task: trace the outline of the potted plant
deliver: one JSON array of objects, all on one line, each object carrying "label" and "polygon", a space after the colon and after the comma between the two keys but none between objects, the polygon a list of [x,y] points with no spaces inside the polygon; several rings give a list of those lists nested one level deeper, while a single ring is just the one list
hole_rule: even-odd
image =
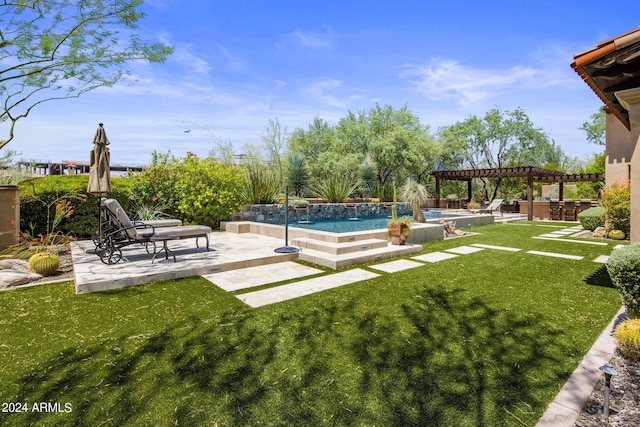
[{"label": "potted plant", "polygon": [[404,245],[409,235],[411,226],[414,220],[409,216],[398,217],[397,212],[396,190],[394,185],[393,196],[392,215],[388,222],[388,233],[392,244],[397,245]]},{"label": "potted plant", "polygon": [[480,203],[476,202],[472,200],[468,203],[467,208],[470,211],[472,211],[480,209]]}]

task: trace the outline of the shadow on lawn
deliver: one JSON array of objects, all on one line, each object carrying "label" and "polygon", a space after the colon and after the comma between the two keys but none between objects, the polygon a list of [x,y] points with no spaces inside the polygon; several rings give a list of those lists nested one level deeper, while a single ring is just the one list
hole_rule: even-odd
[{"label": "shadow on lawn", "polygon": [[615,288],[607,269],[606,265],[602,265],[592,274],[585,279],[585,283],[591,285],[604,287],[611,288]]},{"label": "shadow on lawn", "polygon": [[120,337],[90,347],[72,348],[41,363],[42,370],[19,380],[18,401],[41,402],[72,402],[74,411],[69,414],[15,414],[5,420],[42,424],[95,425],[153,424],[222,425],[278,424],[283,425],[353,424],[368,425],[466,425],[485,426],[517,424],[520,418],[531,424],[543,408],[533,393],[538,388],[553,387],[573,369],[556,358],[558,333],[534,315],[493,310],[478,299],[466,300],[463,292],[423,289],[409,302],[394,310],[380,311],[375,306],[361,307],[358,301],[318,298],[315,306],[301,310],[284,309],[266,317],[258,311],[240,309],[226,313],[215,324],[204,318],[191,318],[150,336]]}]

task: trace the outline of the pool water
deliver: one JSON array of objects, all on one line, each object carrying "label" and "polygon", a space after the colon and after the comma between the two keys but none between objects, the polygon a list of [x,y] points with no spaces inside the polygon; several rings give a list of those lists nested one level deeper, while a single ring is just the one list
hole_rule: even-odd
[{"label": "pool water", "polygon": [[361,218],[357,220],[342,219],[332,220],[325,220],[311,221],[310,223],[300,222],[291,222],[290,225],[292,227],[339,233],[379,229],[386,229],[389,218],[387,217],[374,217],[372,218]]},{"label": "pool water", "polygon": [[[308,222],[303,220],[290,222],[289,226],[300,228],[337,233],[342,233],[380,229],[386,229],[388,221],[390,217],[365,217],[367,218],[349,219],[312,220]],[[423,211],[428,222],[435,223],[442,219],[455,219],[468,214],[458,214],[451,212],[444,213],[436,210],[430,210],[428,211]]]}]

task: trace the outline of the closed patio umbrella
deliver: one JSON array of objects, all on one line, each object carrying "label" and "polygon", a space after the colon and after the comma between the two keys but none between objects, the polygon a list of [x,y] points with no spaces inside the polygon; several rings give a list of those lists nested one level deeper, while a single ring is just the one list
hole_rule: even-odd
[{"label": "closed patio umbrella", "polygon": [[108,139],[102,123],[100,123],[93,140],[94,146],[90,154],[90,163],[89,180],[87,188],[87,192],[98,196],[98,231],[93,239],[97,248],[102,242],[102,220],[100,208],[102,196],[111,191],[110,168],[110,154],[108,146],[110,143]]},{"label": "closed patio umbrella", "polygon": [[110,170],[110,154],[108,146],[110,143],[101,122],[94,138],[94,147],[90,154],[90,171],[87,192],[99,196],[99,197],[111,191]]}]

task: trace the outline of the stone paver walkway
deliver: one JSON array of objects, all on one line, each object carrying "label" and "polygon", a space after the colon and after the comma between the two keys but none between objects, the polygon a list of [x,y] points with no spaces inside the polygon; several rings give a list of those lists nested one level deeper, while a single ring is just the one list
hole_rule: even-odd
[{"label": "stone paver walkway", "polygon": [[552,257],[567,259],[577,260],[581,260],[584,258],[581,256],[573,255],[557,253],[538,251],[527,251],[527,253],[537,255]]},{"label": "stone paver walkway", "polygon": [[480,244],[472,244],[471,246],[488,249],[500,250],[504,251],[513,252],[517,252],[522,250],[519,248],[508,247],[492,245]]},{"label": "stone paver walkway", "polygon": [[422,261],[433,263],[441,261],[448,259],[457,257],[458,255],[450,253],[440,252],[434,252],[425,254],[413,257],[411,258]]},{"label": "stone paver walkway", "polygon": [[381,271],[388,273],[392,273],[402,271],[413,268],[424,266],[424,264],[422,263],[404,259],[393,261],[375,265],[370,266],[369,268]]},{"label": "stone paver walkway", "polygon": [[380,275],[361,269],[355,269],[328,275],[262,290],[244,294],[238,295],[236,297],[248,305],[255,308],[304,296],[353,283],[378,277]]},{"label": "stone paver walkway", "polygon": [[465,255],[477,252],[484,250],[484,248],[467,246],[460,246],[460,247],[448,249],[445,251],[449,252],[462,255]]},{"label": "stone paver walkway", "polygon": [[264,265],[229,271],[210,274],[202,276],[224,290],[230,292],[264,285],[272,283],[295,279],[321,273],[324,271],[290,261],[280,263]]}]

